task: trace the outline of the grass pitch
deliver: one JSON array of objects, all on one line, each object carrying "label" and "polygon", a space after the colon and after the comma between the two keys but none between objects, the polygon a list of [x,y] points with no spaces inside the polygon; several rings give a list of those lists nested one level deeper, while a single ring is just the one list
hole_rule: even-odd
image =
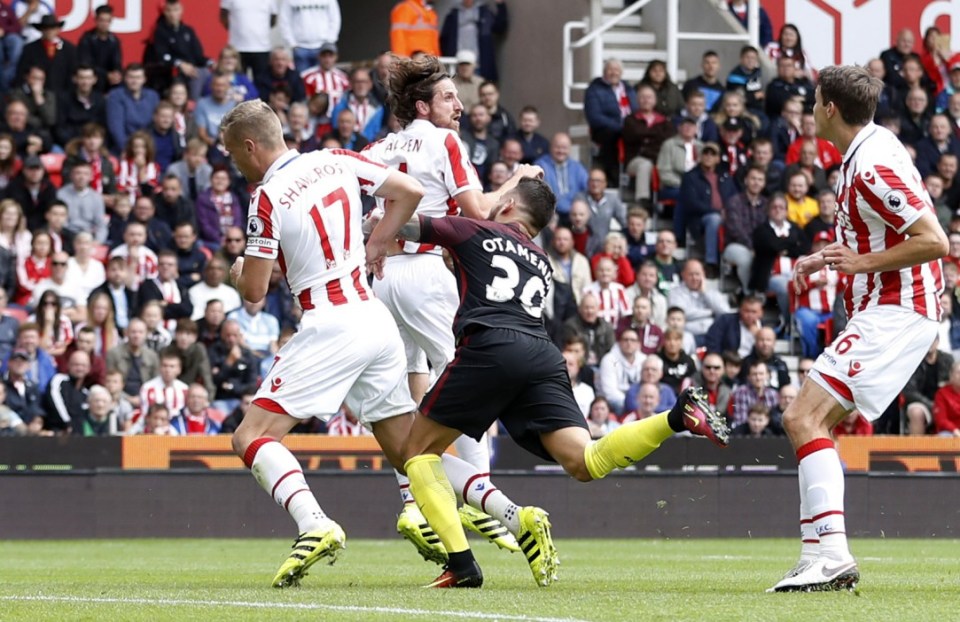
[{"label": "grass pitch", "polygon": [[419,587],[439,574],[436,566],[420,561],[411,546],[399,539],[390,541],[352,540],[335,566],[315,565],[301,588],[278,591],[268,585],[291,542],[275,540],[168,540],[0,542],[0,620],[59,620],[124,621],[189,620],[193,622],[227,620],[495,620],[533,622],[696,620],[871,620],[951,620],[960,617],[960,542],[949,540],[854,540],[853,547],[860,561],[862,580],[858,593],[764,594],[795,560],[799,545],[793,540],[559,540],[561,581],[548,588],[537,588],[521,555],[502,552],[491,545],[472,541],[487,580],[482,590],[430,590]]}]

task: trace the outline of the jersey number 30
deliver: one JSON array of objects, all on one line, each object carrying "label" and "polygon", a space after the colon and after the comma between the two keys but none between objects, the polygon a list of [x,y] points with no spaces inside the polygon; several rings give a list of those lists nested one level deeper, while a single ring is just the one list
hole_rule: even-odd
[{"label": "jersey number 30", "polygon": [[[496,276],[486,288],[486,296],[487,300],[500,303],[509,301],[515,297],[520,278],[519,270],[514,260],[504,255],[493,255],[491,261],[491,267],[503,272],[505,276]],[[519,301],[524,310],[531,316],[538,319],[542,317],[546,287],[544,281],[538,275],[533,275],[525,283],[519,296]]]}]

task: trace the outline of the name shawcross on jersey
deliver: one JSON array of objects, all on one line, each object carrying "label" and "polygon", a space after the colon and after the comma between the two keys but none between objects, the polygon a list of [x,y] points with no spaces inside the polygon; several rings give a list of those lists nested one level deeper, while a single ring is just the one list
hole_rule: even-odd
[{"label": "name shawcross on jersey", "polygon": [[[934,212],[932,202],[908,153],[895,135],[885,128],[871,124],[859,133],[849,148],[841,169],[837,190],[836,239],[859,255],[878,252],[894,247],[908,238],[906,231],[926,211]],[[941,314],[940,295],[944,286],[940,259],[923,264],[879,273],[852,274],[843,296],[848,317],[875,305],[892,305],[904,307],[926,317],[939,321]]]},{"label": "name shawcross on jersey", "polygon": [[246,255],[266,259],[276,259],[293,293],[305,311],[327,305],[337,305],[373,298],[365,279],[365,252],[361,227],[361,193],[372,194],[383,184],[389,172],[387,168],[349,150],[331,150],[301,154],[290,150],[272,165],[251,198],[246,229],[248,233]]},{"label": "name shawcross on jersey", "polygon": [[454,322],[454,333],[461,336],[465,328],[473,324],[514,330],[547,339],[542,317],[545,300],[552,285],[552,270],[545,253],[522,233],[519,226],[452,216],[438,218],[420,217],[421,241],[447,247],[454,261],[460,302],[460,307]]}]

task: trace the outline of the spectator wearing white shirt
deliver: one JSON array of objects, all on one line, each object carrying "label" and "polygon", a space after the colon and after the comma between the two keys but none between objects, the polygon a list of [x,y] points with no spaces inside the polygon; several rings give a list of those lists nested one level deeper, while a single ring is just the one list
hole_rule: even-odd
[{"label": "spectator wearing white shirt", "polygon": [[631,385],[640,382],[642,364],[647,357],[639,352],[639,338],[637,332],[630,328],[623,330],[618,339],[617,347],[612,348],[601,360],[599,375],[597,379],[597,392],[607,399],[612,410],[618,414],[623,412],[625,396]]},{"label": "spectator wearing white shirt", "polygon": [[271,37],[271,29],[276,25],[278,16],[278,0],[220,0],[220,21],[228,31],[228,43],[239,52],[244,67],[251,69],[255,78],[268,72]]},{"label": "spectator wearing white shirt", "polygon": [[181,372],[181,360],[176,354],[166,353],[160,357],[159,375],[143,383],[140,390],[140,406],[141,412],[147,412],[153,404],[164,404],[170,411],[177,412],[183,408],[186,404],[188,385],[178,379]]},{"label": "spectator wearing white shirt", "polygon": [[85,305],[92,291],[105,282],[106,278],[104,264],[93,257],[94,243],[93,235],[86,231],[82,231],[74,238],[74,256],[68,259],[66,282],[74,284],[78,288],[80,293],[79,304]]},{"label": "spectator wearing white shirt", "polygon": [[280,8],[279,21],[280,32],[285,43],[293,49],[294,62],[297,72],[302,73],[315,64],[321,46],[325,43],[334,43],[338,42],[341,26],[341,15],[338,0],[284,0]]},{"label": "spectator wearing white shirt", "polygon": [[613,260],[608,257],[602,257],[596,266],[596,280],[584,290],[584,293],[592,293],[597,296],[600,307],[600,316],[614,327],[618,325],[620,318],[630,316],[631,309],[626,292],[626,288],[616,281],[617,267]]},{"label": "spectator wearing white shirt", "polygon": [[208,302],[212,300],[218,300],[222,302],[225,310],[229,312],[241,306],[241,298],[236,290],[224,282],[227,270],[226,264],[218,257],[214,257],[209,261],[204,269],[203,280],[189,288],[188,296],[193,307],[192,319],[196,321],[202,318]]}]

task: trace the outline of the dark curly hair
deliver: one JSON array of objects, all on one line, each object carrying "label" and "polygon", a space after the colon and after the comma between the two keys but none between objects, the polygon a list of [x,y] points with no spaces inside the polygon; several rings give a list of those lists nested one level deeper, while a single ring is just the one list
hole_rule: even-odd
[{"label": "dark curly hair", "polygon": [[435,56],[425,56],[417,60],[409,59],[398,59],[391,69],[388,82],[389,88],[388,104],[398,120],[401,126],[405,127],[417,117],[416,102],[421,101],[429,102],[433,99],[435,87],[441,80],[449,78],[441,62]]}]

